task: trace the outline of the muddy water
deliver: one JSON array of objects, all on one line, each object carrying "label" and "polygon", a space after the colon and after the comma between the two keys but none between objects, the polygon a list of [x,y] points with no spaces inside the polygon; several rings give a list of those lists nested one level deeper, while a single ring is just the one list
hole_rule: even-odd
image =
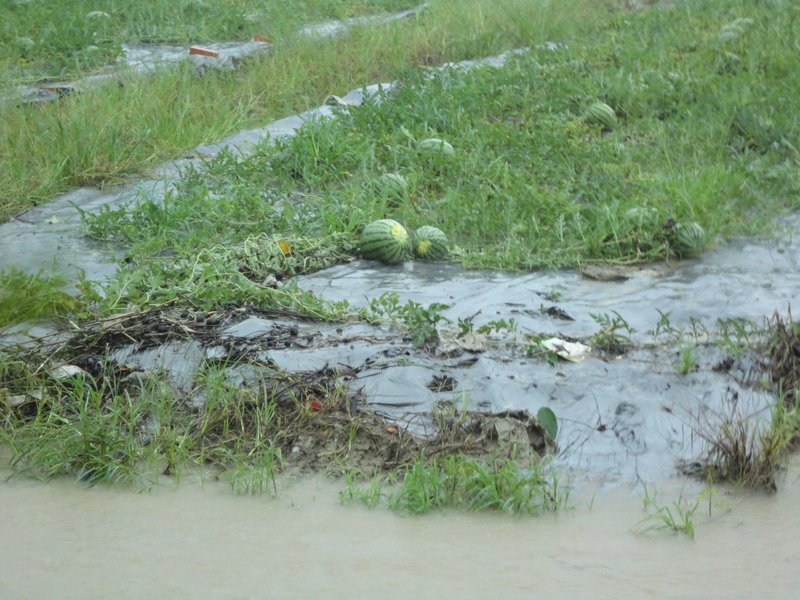
[{"label": "muddy water", "polygon": [[[289,486],[277,500],[236,496],[218,485],[163,487],[141,494],[116,488],[84,488],[65,480],[42,484],[19,478],[0,483],[3,517],[0,521],[0,598],[34,598],[305,598],[317,595],[327,598],[553,597],[558,598],[797,598],[800,579],[795,568],[800,557],[800,520],[793,517],[800,500],[800,462],[796,462],[776,497],[720,493],[714,500],[710,519],[702,508],[695,513],[696,539],[664,532],[638,533],[634,530],[643,515],[640,493],[624,489],[596,494],[590,510],[588,497],[573,499],[574,509],[561,515],[519,519],[493,515],[451,514],[411,517],[338,505],[337,485],[317,480]],[[680,491],[663,483],[658,496],[666,502]]]}]

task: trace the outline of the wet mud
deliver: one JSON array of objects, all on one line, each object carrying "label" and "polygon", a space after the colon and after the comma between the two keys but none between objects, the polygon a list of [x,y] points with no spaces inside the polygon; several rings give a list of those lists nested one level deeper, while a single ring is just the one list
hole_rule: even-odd
[{"label": "wet mud", "polygon": [[[576,479],[613,481],[656,480],[676,474],[676,465],[693,464],[706,450],[696,430],[735,409],[756,419],[768,417],[774,394],[756,384],[762,358],[746,353],[735,358],[707,336],[719,328],[719,319],[741,319],[763,324],[765,317],[787,310],[800,287],[800,248],[791,237],[780,241],[748,241],[722,246],[693,261],[627,270],[624,280],[600,281],[577,272],[541,272],[529,274],[464,271],[457,266],[410,263],[396,269],[356,262],[298,278],[300,286],[331,299],[362,303],[385,292],[396,292],[402,300],[450,305],[444,313],[452,322],[471,318],[477,324],[513,318],[517,323],[517,332],[487,339],[485,351],[444,358],[406,350],[410,354],[382,358],[383,376],[364,382],[371,403],[400,418],[403,411],[424,410],[444,399],[472,408],[491,411],[521,409],[535,414],[543,405],[553,409],[561,424],[558,461]],[[554,365],[538,356],[525,356],[525,333],[587,341],[601,329],[593,315],[616,311],[632,330],[633,346],[622,355],[595,352],[581,362],[560,361]],[[670,327],[701,331],[698,337],[679,340],[654,333],[662,315],[669,315]],[[682,351],[689,346],[694,364],[688,373],[682,373]],[[449,381],[446,392],[425,385],[435,379]]]}]

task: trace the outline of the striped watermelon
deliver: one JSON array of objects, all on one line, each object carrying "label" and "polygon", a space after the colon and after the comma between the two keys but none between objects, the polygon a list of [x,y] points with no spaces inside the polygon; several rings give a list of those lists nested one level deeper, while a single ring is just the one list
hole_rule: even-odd
[{"label": "striped watermelon", "polygon": [[701,253],[705,247],[706,235],[702,226],[695,222],[677,223],[673,229],[674,242],[673,240],[673,249],[679,256],[691,256]]},{"label": "striped watermelon", "polygon": [[403,200],[408,194],[408,183],[405,177],[397,173],[387,173],[378,178],[377,185],[378,190],[382,195],[391,200]]},{"label": "striped watermelon", "polygon": [[609,105],[599,102],[590,106],[585,115],[586,119],[601,125],[607,129],[613,129],[617,123],[616,115],[613,109]]},{"label": "striped watermelon", "polygon": [[427,139],[420,141],[417,146],[418,150],[423,153],[430,154],[439,154],[447,156],[452,156],[455,152],[453,146],[446,141],[438,138],[427,138]]},{"label": "striped watermelon", "polygon": [[381,219],[370,223],[364,227],[361,237],[361,250],[363,258],[382,261],[387,264],[397,264],[402,262],[407,256],[411,246],[410,240],[407,230],[398,222],[392,219]]},{"label": "striped watermelon", "polygon": [[449,256],[449,252],[448,248],[449,242],[445,233],[436,227],[430,226],[421,226],[414,232],[413,249],[414,256],[423,260],[432,261],[442,261],[447,260]]}]

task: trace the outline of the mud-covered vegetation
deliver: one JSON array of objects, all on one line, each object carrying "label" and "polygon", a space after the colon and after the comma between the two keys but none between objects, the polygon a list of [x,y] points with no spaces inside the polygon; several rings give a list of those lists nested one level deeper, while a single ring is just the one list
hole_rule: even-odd
[{"label": "mud-covered vegetation", "polygon": [[[162,476],[181,477],[187,470],[225,479],[240,493],[276,493],[275,478],[280,473],[309,471],[360,477],[394,478],[407,470],[418,475],[421,469],[471,460],[474,465],[500,460],[506,471],[528,472],[527,494],[549,498],[549,487],[558,483],[540,475],[539,458],[556,448],[553,440],[535,418],[522,411],[487,414],[448,407],[415,416],[416,436],[405,425],[389,421],[363,406],[365,399],[354,379],[359,369],[326,367],[315,371],[286,372],[277,368],[264,353],[270,348],[304,347],[312,341],[293,324],[307,317],[287,310],[259,312],[261,317],[276,319],[276,327],[256,342],[230,339],[219,332],[230,322],[242,318],[243,309],[217,314],[164,308],[147,314],[132,313],[86,324],[67,339],[57,337],[33,352],[8,353],[0,364],[0,413],[3,425],[2,439],[10,451],[15,472],[42,478],[69,474],[87,482],[111,481],[150,486]],[[142,351],[180,340],[198,344],[208,349],[188,388],[181,388],[166,372],[135,367],[114,356],[113,350],[130,346]],[[514,512],[529,512],[528,503],[514,502]],[[502,473],[486,466],[481,473]],[[440,498],[434,505],[447,503]]]}]

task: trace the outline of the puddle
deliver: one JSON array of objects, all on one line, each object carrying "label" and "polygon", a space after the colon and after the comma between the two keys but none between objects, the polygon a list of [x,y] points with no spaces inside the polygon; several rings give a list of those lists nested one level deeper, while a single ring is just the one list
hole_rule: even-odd
[{"label": "puddle", "polygon": [[[336,485],[312,478],[283,490],[279,499],[231,495],[227,487],[209,482],[203,489],[186,480],[178,487],[163,486],[142,495],[118,488],[76,486],[72,480],[57,480],[44,484],[19,478],[0,482],[4,511],[0,534],[5,541],[0,552],[3,568],[0,595],[5,598],[76,598],[211,597],[220,599],[333,597],[430,598],[455,597],[529,598],[533,595],[567,598],[657,597],[662,598],[796,598],[799,520],[792,517],[800,500],[797,460],[777,495],[717,495],[710,519],[703,504],[694,515],[695,540],[665,532],[638,534],[631,531],[644,515],[639,493],[624,489],[597,494],[589,511],[589,497],[573,498],[574,511],[525,519],[454,513],[411,518],[386,511],[339,506]],[[667,503],[680,492],[673,487],[660,487],[659,499]]]}]

